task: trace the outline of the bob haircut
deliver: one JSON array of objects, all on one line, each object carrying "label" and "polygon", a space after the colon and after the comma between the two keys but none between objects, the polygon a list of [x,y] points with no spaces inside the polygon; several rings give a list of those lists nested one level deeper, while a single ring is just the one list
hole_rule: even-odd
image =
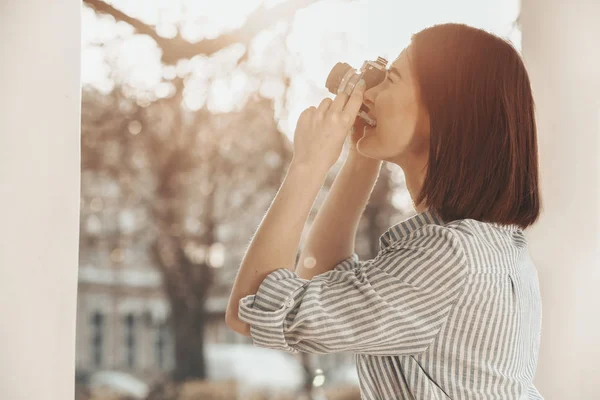
[{"label": "bob haircut", "polygon": [[409,54],[411,66],[418,83],[420,100],[430,115],[430,142],[428,167],[422,189],[415,204],[420,204],[424,199],[428,207],[447,222],[459,219],[472,219],[501,225],[516,225],[524,229],[531,225],[538,219],[541,207],[538,186],[538,155],[534,103],[528,75],[520,55],[510,43],[488,32],[465,25],[452,23],[432,26],[413,35]]}]

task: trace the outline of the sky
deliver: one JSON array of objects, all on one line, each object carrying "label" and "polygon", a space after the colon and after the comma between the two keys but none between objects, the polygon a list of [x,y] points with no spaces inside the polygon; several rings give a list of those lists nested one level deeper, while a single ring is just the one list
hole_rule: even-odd
[{"label": "sky", "polygon": [[[279,23],[258,35],[250,45],[248,63],[239,68],[236,62],[245,50],[243,46],[233,46],[211,57],[199,57],[165,68],[160,62],[160,51],[152,39],[143,35],[134,35],[130,26],[106,16],[98,16],[86,6],[82,12],[82,83],[107,92],[113,88],[115,77],[126,83],[142,102],[169,95],[174,90],[168,80],[177,74],[187,77],[184,104],[187,108],[194,110],[205,107],[214,112],[227,112],[241,108],[250,94],[259,91],[262,95],[276,99],[276,116],[280,128],[291,140],[298,117],[305,108],[318,105],[325,96],[332,97],[325,87],[326,76],[336,63],[342,61],[358,69],[366,59],[375,60],[379,55],[392,62],[409,42],[411,34],[436,23],[462,22],[509,38],[519,50],[521,46],[520,32],[512,26],[519,13],[520,0],[423,0],[419,1],[387,0],[322,0],[297,13],[291,24]],[[143,0],[115,0],[107,2],[126,13],[156,27],[160,36],[171,37],[179,30],[186,39],[193,41],[212,38],[242,25],[248,15],[261,4],[263,0]],[[291,85],[285,100],[283,96],[283,76],[289,76]],[[283,0],[264,0],[265,6],[271,6]]]}]

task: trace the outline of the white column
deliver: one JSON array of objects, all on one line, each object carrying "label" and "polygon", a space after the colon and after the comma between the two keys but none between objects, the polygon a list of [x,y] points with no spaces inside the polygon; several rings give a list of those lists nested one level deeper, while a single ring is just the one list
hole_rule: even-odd
[{"label": "white column", "polygon": [[536,379],[539,390],[548,399],[597,399],[600,392],[600,317],[600,162],[600,0],[522,0],[522,50],[532,82],[536,104],[541,170],[541,180],[544,210],[540,222],[528,232],[531,253],[538,269],[543,300],[543,321],[541,351]]},{"label": "white column", "polygon": [[80,79],[80,1],[19,0],[1,2],[0,9],[0,284],[0,399],[35,399],[64,400],[74,398],[75,330],[79,215]]}]

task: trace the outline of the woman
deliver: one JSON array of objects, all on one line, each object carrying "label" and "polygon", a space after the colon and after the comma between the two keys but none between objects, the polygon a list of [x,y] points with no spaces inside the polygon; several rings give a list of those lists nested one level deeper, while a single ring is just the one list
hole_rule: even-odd
[{"label": "woman", "polygon": [[[256,345],[293,352],[326,353],[344,351],[355,352],[362,399],[542,399],[532,383],[537,364],[541,325],[541,303],[536,269],[531,260],[523,231],[539,217],[538,163],[534,106],[527,72],[516,50],[502,39],[478,29],[458,24],[443,24],[416,33],[408,46],[392,64],[383,83],[364,92],[364,86],[357,86],[349,99],[343,94],[306,110],[300,117],[294,139],[294,157],[283,184],[248,249],[234,285],[227,312],[227,323],[233,330],[252,337]],[[374,259],[359,262],[353,246],[358,223],[383,161],[394,163],[403,169],[417,215],[392,227],[380,237],[380,251]],[[303,226],[325,176],[339,155],[348,129],[354,123],[350,153],[312,227],[296,269],[294,263]],[[355,117],[363,101],[377,123],[375,128],[367,127]]]}]

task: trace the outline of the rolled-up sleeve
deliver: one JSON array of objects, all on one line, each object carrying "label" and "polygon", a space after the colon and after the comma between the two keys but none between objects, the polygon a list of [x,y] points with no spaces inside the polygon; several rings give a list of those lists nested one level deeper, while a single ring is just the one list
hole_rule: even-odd
[{"label": "rolled-up sleeve", "polygon": [[294,272],[286,269],[275,270],[264,279],[256,294],[241,298],[239,305],[239,318],[250,325],[250,332],[255,345],[292,352],[327,353],[349,351],[357,353],[379,355],[404,355],[420,353],[425,350],[438,334],[465,284],[467,271],[466,258],[461,244],[449,228],[431,225],[396,244],[370,261],[359,261],[356,252],[328,272],[316,276],[311,280],[299,278]]}]

